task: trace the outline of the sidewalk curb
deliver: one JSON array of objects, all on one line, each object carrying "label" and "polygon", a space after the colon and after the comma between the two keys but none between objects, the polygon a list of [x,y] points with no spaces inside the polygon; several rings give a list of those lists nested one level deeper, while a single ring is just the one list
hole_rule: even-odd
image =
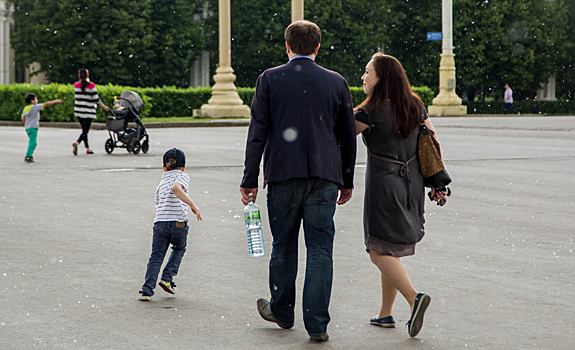
[{"label": "sidewalk curb", "polygon": [[[144,123],[144,125],[147,129],[158,128],[178,128],[201,127],[240,127],[249,126],[249,120],[219,120],[195,122],[160,122]],[[41,127],[76,129],[81,129],[79,123],[75,122],[40,122]],[[0,126],[6,126],[23,127],[25,123],[17,121],[6,121],[0,120]],[[95,130],[106,130],[106,125],[103,123],[93,123],[91,128]]]},{"label": "sidewalk curb", "polygon": [[[188,122],[156,122],[144,123],[144,125],[147,129],[160,128],[179,128],[202,127],[242,127],[249,126],[249,119],[242,120],[220,120],[200,121],[196,122],[192,121]],[[479,118],[520,117],[547,117],[547,115],[541,114],[523,114],[519,115],[503,114],[466,114],[468,115],[450,116],[437,116],[431,118],[449,118],[456,117]],[[79,123],[75,122],[45,122],[41,122],[41,127],[63,128],[74,129],[81,129]],[[25,123],[18,121],[10,121],[0,120],[0,126],[6,126],[23,127]],[[106,130],[105,124],[99,122],[92,124],[91,128],[97,130]],[[563,117],[569,115],[554,115],[548,117]]]}]

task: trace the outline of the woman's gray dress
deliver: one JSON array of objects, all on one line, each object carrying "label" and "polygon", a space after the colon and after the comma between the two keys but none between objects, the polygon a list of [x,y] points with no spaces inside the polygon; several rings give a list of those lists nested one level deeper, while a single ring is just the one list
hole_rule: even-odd
[{"label": "woman's gray dress", "polygon": [[358,110],[355,114],[356,120],[369,126],[362,134],[363,140],[368,150],[368,157],[365,180],[364,213],[364,237],[367,251],[373,249],[384,255],[399,257],[414,255],[416,243],[422,239],[425,233],[424,228],[424,201],[425,193],[422,175],[417,158],[417,140],[419,132],[419,127],[406,139],[391,134],[393,129],[391,103],[389,101],[375,111],[368,106]]}]

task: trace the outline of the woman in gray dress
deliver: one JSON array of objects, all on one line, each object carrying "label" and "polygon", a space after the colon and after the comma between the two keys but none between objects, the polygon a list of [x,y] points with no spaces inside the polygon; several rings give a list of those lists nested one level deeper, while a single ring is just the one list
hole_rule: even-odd
[{"label": "woman in gray dress", "polygon": [[[413,286],[400,258],[415,254],[415,245],[424,237],[424,184],[417,157],[417,142],[421,121],[424,120],[429,129],[435,131],[421,100],[412,90],[403,68],[396,58],[377,52],[369,62],[362,77],[364,92],[368,95],[365,101],[356,108],[356,133],[361,133],[368,150],[368,158],[365,181],[364,212],[364,230],[366,249],[372,261],[381,272],[382,290],[382,304],[379,314],[370,320],[371,324],[389,328],[396,327],[392,314],[392,307],[398,290],[402,294],[411,307],[411,317],[407,324],[409,336],[415,337],[421,329],[425,312],[431,300],[430,296],[424,293],[418,293]],[[444,198],[442,193],[437,193],[436,198]]]}]

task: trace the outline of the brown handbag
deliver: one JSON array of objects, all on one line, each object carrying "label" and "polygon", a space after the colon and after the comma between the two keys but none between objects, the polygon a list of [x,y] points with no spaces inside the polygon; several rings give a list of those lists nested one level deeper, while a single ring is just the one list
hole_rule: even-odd
[{"label": "brown handbag", "polygon": [[423,175],[425,188],[426,187],[437,189],[441,189],[450,184],[452,180],[447,172],[443,163],[440,146],[434,136],[434,132],[428,129],[423,119],[422,121],[420,131],[418,138],[418,159],[421,171]]}]

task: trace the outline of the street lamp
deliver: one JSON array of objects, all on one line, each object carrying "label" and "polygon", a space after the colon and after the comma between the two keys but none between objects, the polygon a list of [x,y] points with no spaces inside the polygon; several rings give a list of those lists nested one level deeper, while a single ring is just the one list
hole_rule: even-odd
[{"label": "street lamp", "polygon": [[453,50],[453,37],[452,14],[452,0],[442,0],[442,51],[439,71],[440,81],[440,92],[433,100],[433,104],[427,109],[430,116],[435,116],[463,115],[467,114],[467,106],[462,105],[462,100],[457,95],[455,91],[456,83],[456,71]]},{"label": "street lamp", "polygon": [[212,91],[212,96],[207,104],[201,106],[201,116],[210,118],[233,117],[250,117],[250,108],[244,104],[237,92],[237,88],[234,84],[236,77],[233,73],[234,71],[231,65],[231,29],[230,0],[219,0],[219,6],[218,10],[219,16],[219,65],[213,78],[215,82]]},{"label": "street lamp", "polygon": [[299,20],[303,20],[304,18],[304,0],[292,0],[292,10],[291,17],[292,23]]},{"label": "street lamp", "polygon": [[[212,89],[212,96],[207,104],[201,105],[201,116],[209,118],[234,117],[250,117],[250,108],[244,104],[237,92],[237,88],[234,84],[236,77],[233,73],[234,71],[231,65],[231,25],[230,0],[219,0],[218,4],[219,22],[219,65],[213,78],[215,83]],[[304,19],[304,0],[292,0],[292,22]]]}]

